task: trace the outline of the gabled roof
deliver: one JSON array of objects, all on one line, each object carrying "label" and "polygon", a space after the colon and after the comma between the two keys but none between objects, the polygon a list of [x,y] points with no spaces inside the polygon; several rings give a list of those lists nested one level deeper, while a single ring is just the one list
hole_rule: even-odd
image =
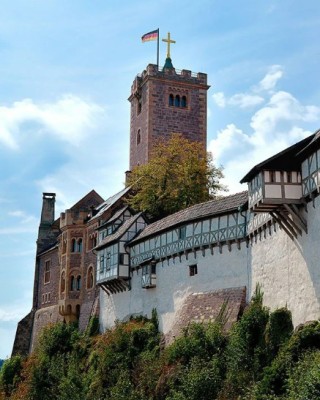
[{"label": "gabled roof", "polygon": [[225,214],[233,210],[235,210],[247,203],[248,197],[248,192],[244,191],[233,195],[223,197],[219,199],[209,201],[195,205],[164,218],[149,225],[133,240],[130,243],[130,245],[146,238],[146,237],[155,235],[162,231],[196,220],[199,220],[216,215]]},{"label": "gabled roof", "polygon": [[119,227],[115,233],[108,236],[99,243],[95,248],[95,249],[99,249],[106,246],[108,244],[110,245],[111,243],[116,241],[122,237],[125,233],[143,213],[140,212],[127,220]]},{"label": "gabled roof", "polygon": [[97,206],[95,209],[97,212],[95,216],[92,219],[98,218],[100,216],[130,191],[131,187],[125,187],[125,188],[121,190],[121,191],[110,197]]},{"label": "gabled roof", "polygon": [[298,155],[303,158],[308,156],[311,153],[319,149],[320,147],[320,129],[314,133],[314,136],[310,143],[299,152]]},{"label": "gabled roof", "polygon": [[262,170],[278,170],[289,171],[296,170],[300,169],[301,157],[299,153],[311,143],[317,133],[317,132],[291,146],[271,157],[256,165],[241,179],[240,183],[249,182],[256,175]]},{"label": "gabled roof", "polygon": [[103,203],[103,199],[95,190],[91,190],[91,191],[76,203],[69,209],[72,211],[76,211],[82,209],[88,209],[88,208],[93,206],[94,207],[98,206],[102,201]]},{"label": "gabled roof", "polygon": [[116,212],[111,218],[107,220],[102,224],[98,227],[98,229],[103,228],[111,224],[119,218],[129,207],[130,206],[125,206]]}]

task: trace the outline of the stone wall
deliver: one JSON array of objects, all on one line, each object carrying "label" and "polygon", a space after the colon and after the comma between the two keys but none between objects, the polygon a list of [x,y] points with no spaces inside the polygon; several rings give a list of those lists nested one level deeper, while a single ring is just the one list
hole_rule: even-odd
[{"label": "stone wall", "polygon": [[308,234],[304,233],[295,240],[291,240],[285,232],[276,224],[276,230],[272,229],[271,234],[267,230],[266,237],[262,236],[253,241],[250,251],[251,279],[250,292],[253,293],[257,283],[261,284],[264,294],[264,303],[272,309],[287,306],[292,312],[294,326],[307,321],[320,318],[320,270],[319,266],[320,254],[320,212],[320,196],[314,200],[314,207],[312,202],[308,203],[306,216],[308,227]]},{"label": "stone wall", "polygon": [[[188,259],[184,256],[169,259],[168,261],[158,262],[156,266],[156,272],[157,280],[155,288],[141,289],[142,270],[133,271],[131,281],[131,290],[109,296],[100,289],[100,322],[102,331],[114,325],[115,320],[127,320],[132,315],[145,315],[150,317],[153,308],[157,309],[159,320],[159,329],[166,334],[174,328],[177,316],[188,296],[194,293],[207,292],[237,287],[247,287],[249,278],[247,265],[248,253],[246,243],[242,241],[240,251],[234,243],[229,251],[227,246],[222,246],[222,254],[216,248],[212,256],[210,249],[189,254]],[[197,274],[190,276],[189,266],[197,264]]]},{"label": "stone wall", "polygon": [[23,355],[27,355],[29,352],[31,344],[31,340],[32,330],[34,319],[35,311],[33,310],[19,322],[17,327],[15,339],[12,352],[12,356],[19,355],[17,354]]}]

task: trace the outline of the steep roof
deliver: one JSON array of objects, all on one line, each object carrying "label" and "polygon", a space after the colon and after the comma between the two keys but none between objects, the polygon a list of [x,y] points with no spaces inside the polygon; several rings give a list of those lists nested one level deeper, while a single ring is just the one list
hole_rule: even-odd
[{"label": "steep roof", "polygon": [[126,194],[130,191],[131,187],[126,187],[114,195],[110,197],[97,206],[95,209],[97,212],[97,213],[92,219],[98,218],[101,215],[112,206]]},{"label": "steep roof", "polygon": [[304,149],[312,142],[315,137],[317,132],[291,146],[271,157],[256,165],[241,179],[240,183],[249,182],[256,175],[262,170],[266,169],[269,170],[279,170],[288,171],[295,170],[300,168],[301,158],[298,154]]},{"label": "steep roof", "polygon": [[126,220],[120,227],[119,227],[115,233],[108,236],[99,243],[95,248],[96,249],[102,248],[108,244],[110,244],[121,238],[125,233],[133,224],[142,214],[141,212]]},{"label": "steep roof", "polygon": [[102,224],[97,228],[99,229],[104,228],[112,223],[118,219],[129,207],[130,206],[125,206],[116,212],[111,218],[107,220]]},{"label": "steep roof", "polygon": [[129,243],[132,244],[145,238],[159,233],[160,232],[179,225],[195,220],[199,220],[210,216],[228,213],[233,210],[236,210],[247,202],[248,198],[248,192],[244,191],[233,195],[223,197],[219,199],[209,201],[195,205],[164,218],[149,225],[133,240]]},{"label": "steep roof", "polygon": [[77,211],[77,210],[85,208],[86,209],[92,206],[95,207],[99,205],[100,203],[104,201],[102,197],[94,190],[91,190],[91,191],[76,203],[69,209],[72,211]]}]

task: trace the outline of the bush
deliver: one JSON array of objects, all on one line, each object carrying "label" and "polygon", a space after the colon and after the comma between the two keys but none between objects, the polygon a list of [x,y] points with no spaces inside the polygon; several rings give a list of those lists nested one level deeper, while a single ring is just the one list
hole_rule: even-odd
[{"label": "bush", "polygon": [[266,368],[262,379],[257,386],[257,399],[265,399],[266,396],[273,395],[279,396],[284,395],[287,389],[287,382],[291,368],[293,368],[295,363],[298,362],[305,352],[309,350],[316,350],[320,349],[320,323],[316,321],[313,323],[303,326],[295,332],[284,346],[280,350],[277,356],[269,367]]},{"label": "bush", "polygon": [[270,314],[269,321],[266,330],[266,340],[270,361],[276,356],[280,348],[291,336],[293,332],[292,316],[290,311],[286,308],[281,308],[276,310]]},{"label": "bush", "polygon": [[269,312],[267,308],[262,305],[263,295],[258,285],[249,307],[244,312],[242,317],[233,327],[229,336],[229,342],[226,350],[227,368],[227,375],[226,386],[230,396],[235,395],[237,396],[245,390],[251,383],[258,379],[266,363],[267,357],[267,352],[265,340],[265,330],[268,322]]},{"label": "bush", "polygon": [[290,373],[288,380],[288,400],[318,400],[320,397],[320,351],[318,350],[316,351],[307,351],[293,369]]},{"label": "bush", "polygon": [[5,360],[0,371],[0,389],[5,392],[6,395],[10,395],[13,390],[18,384],[20,380],[20,376],[22,369],[22,358],[18,355],[6,360]]}]

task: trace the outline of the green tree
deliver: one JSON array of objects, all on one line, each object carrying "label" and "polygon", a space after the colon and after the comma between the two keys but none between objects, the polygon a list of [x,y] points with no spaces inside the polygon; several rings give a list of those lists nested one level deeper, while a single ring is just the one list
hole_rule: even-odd
[{"label": "green tree", "polygon": [[184,138],[180,134],[175,134],[167,141],[159,141],[152,151],[150,160],[147,164],[135,167],[131,174],[128,183],[133,189],[134,194],[129,198],[128,202],[135,210],[144,211],[155,219],[163,217],[195,204],[209,200],[215,197],[218,192],[225,189],[219,180],[223,177],[222,169],[214,166],[211,154],[206,152],[201,144],[197,142],[192,142]]}]

